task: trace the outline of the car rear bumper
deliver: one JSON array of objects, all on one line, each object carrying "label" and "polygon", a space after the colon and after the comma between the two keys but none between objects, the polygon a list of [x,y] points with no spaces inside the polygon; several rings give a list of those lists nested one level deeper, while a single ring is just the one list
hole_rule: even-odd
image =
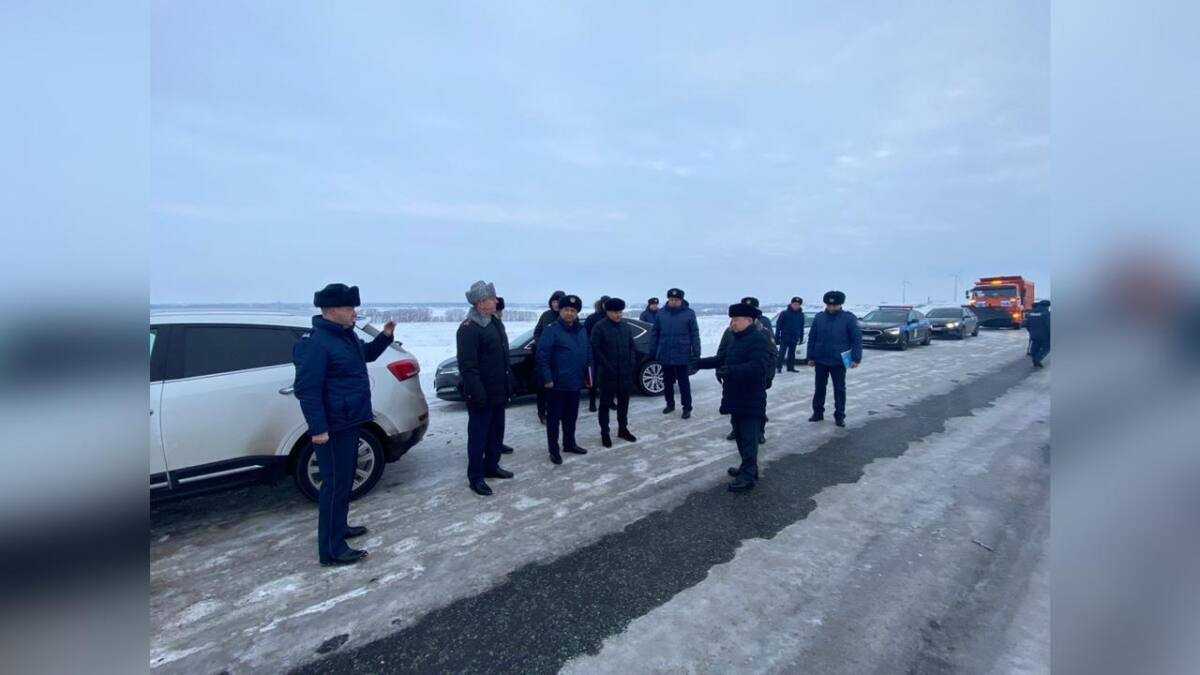
[{"label": "car rear bumper", "polygon": [[388,462],[396,461],[410,449],[422,440],[428,429],[428,417],[421,426],[409,431],[393,435],[388,438],[385,450],[385,457]]}]

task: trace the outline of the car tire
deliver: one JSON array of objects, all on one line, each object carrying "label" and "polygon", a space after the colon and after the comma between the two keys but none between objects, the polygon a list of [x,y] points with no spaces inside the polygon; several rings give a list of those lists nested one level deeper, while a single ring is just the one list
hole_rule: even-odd
[{"label": "car tire", "polygon": [[971,334],[972,337],[977,337],[979,333],[979,328],[978,323],[974,328],[972,333]]},{"label": "car tire", "polygon": [[904,351],[908,348],[909,338],[908,334],[902,334],[898,339],[897,343],[897,347],[899,351]]},{"label": "car tire", "polygon": [[[350,493],[350,501],[355,500],[371,491],[381,478],[385,463],[384,449],[383,444],[375,434],[364,428],[358,430],[359,437],[358,460],[354,485]],[[311,441],[301,448],[293,468],[293,478],[300,492],[311,501],[316,502],[319,498],[320,479],[313,445]]]},{"label": "car tire", "polygon": [[928,331],[925,336],[924,340],[920,343],[924,346],[927,346],[931,344],[932,338],[932,332]]},{"label": "car tire", "polygon": [[636,379],[636,385],[639,392],[645,396],[655,396],[662,395],[665,389],[665,383],[662,365],[656,361],[652,360],[648,360],[639,367]]}]

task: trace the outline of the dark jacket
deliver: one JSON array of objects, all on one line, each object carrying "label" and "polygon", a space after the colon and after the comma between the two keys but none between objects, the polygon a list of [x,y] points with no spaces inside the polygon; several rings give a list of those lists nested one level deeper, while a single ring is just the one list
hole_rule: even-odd
[{"label": "dark jacket", "polygon": [[311,436],[348,429],[373,419],[369,377],[365,363],[375,361],[394,340],[382,331],[368,344],[356,336],[353,327],[347,328],[318,316],[312,318],[313,328],[302,336],[293,349],[293,359],[296,369],[293,391],[299,402]]},{"label": "dark jacket", "polygon": [[764,314],[762,314],[755,320],[766,329],[771,336],[774,336],[775,330],[770,319]]},{"label": "dark jacket", "polygon": [[[772,350],[772,356],[771,360],[772,370],[768,377],[768,380],[766,385],[768,389],[772,386],[775,372],[774,367],[775,367],[778,353],[778,348],[773,338],[770,328],[761,321],[756,320],[752,327],[762,331],[767,338],[769,345]],[[717,357],[723,359],[736,334],[731,328],[727,328],[724,332],[717,353]]]},{"label": "dark jacket", "polygon": [[1025,328],[1027,329],[1030,339],[1039,342],[1049,342],[1051,338],[1051,312],[1049,307],[1035,305],[1032,309],[1026,312],[1025,317]]},{"label": "dark jacket", "polygon": [[855,363],[862,363],[862,345],[861,332],[857,317],[851,312],[842,310],[833,315],[825,311],[818,312],[809,330],[806,359],[829,366],[843,366],[842,352],[851,350],[851,360]]},{"label": "dark jacket", "polygon": [[674,309],[669,306],[660,309],[652,331],[651,348],[650,352],[661,364],[669,366],[685,365],[700,357],[701,344],[696,316],[685,300],[679,308]]},{"label": "dark jacket", "polygon": [[597,383],[603,392],[629,394],[633,393],[636,372],[640,359],[636,346],[632,327],[625,321],[617,323],[606,319],[597,323],[592,330],[590,339]]},{"label": "dark jacket", "polygon": [[781,344],[793,344],[802,343],[804,339],[805,317],[803,310],[794,311],[789,307],[779,314],[776,322],[775,335],[777,342]]},{"label": "dark jacket", "polygon": [[652,311],[648,309],[644,309],[641,313],[639,317],[640,320],[646,323],[653,324],[658,314],[658,311]]},{"label": "dark jacket", "polygon": [[464,320],[457,329],[457,360],[463,397],[469,406],[494,406],[506,403],[512,392],[512,384],[509,360],[509,343],[504,324],[494,316],[487,326],[482,326],[471,318]]},{"label": "dark jacket", "polygon": [[547,309],[540,316],[535,326],[533,339],[535,343],[539,340],[546,327],[558,320],[559,314],[555,310]]},{"label": "dark jacket", "polygon": [[584,322],[584,327],[586,332],[590,336],[593,330],[594,326],[602,320],[606,318],[606,313],[602,310],[598,310],[589,315]]},{"label": "dark jacket", "polygon": [[557,390],[576,391],[586,386],[588,370],[592,361],[590,345],[586,331],[578,320],[574,322],[568,327],[561,319],[546,328],[537,346],[537,368],[543,382],[552,382]]},{"label": "dark jacket", "polygon": [[766,417],[767,385],[774,372],[774,352],[767,333],[762,330],[751,327],[739,333],[733,333],[724,352],[716,356],[700,359],[699,368],[716,368],[722,381],[722,395],[720,413],[741,416]]}]

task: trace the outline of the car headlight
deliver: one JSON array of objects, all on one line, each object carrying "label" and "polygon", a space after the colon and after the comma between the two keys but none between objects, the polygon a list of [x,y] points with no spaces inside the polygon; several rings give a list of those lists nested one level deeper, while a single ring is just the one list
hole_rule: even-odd
[{"label": "car headlight", "polygon": [[949,322],[946,324],[946,328],[952,329],[957,327],[959,323],[955,322]]},{"label": "car headlight", "polygon": [[899,328],[890,328],[884,332],[890,335],[899,335],[901,331],[900,330]]}]

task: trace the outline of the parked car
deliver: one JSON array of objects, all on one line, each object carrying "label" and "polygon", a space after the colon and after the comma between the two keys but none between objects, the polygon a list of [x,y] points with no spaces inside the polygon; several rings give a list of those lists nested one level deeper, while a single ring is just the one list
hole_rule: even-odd
[{"label": "parked car", "polygon": [[[295,315],[260,313],[199,312],[152,314],[149,327],[150,379],[150,487],[152,499],[196,493],[248,482],[277,479],[290,473],[302,494],[315,501],[322,482],[304,418],[292,390],[295,373],[292,357],[293,344],[312,327],[310,318]],[[395,461],[423,438],[429,425],[428,408],[419,385],[418,361],[396,341],[379,359],[368,365],[375,419],[360,429],[358,464],[350,498],[355,499],[369,492],[381,477],[385,463]],[[370,325],[355,329],[367,341],[379,331]]]},{"label": "parked car", "polygon": [[893,347],[903,350],[914,344],[929,345],[932,338],[932,326],[922,313],[909,306],[880,306],[860,319],[860,325],[864,346]]},{"label": "parked car", "polygon": [[[632,326],[634,330],[635,345],[639,352],[640,360],[635,382],[640,394],[651,396],[661,395],[665,389],[662,366],[648,355],[651,336],[649,324],[636,319],[622,318],[623,322]],[[534,394],[535,358],[533,350],[533,330],[531,329],[510,340],[509,356],[514,376],[514,396]],[[460,387],[461,380],[456,358],[450,358],[439,364],[435,376],[435,387],[437,398],[449,401],[462,401],[463,397]]]},{"label": "parked car", "polygon": [[956,337],[961,340],[968,336],[977,336],[979,329],[979,319],[971,309],[964,307],[938,307],[929,310],[926,315],[931,325],[932,334],[936,337]]}]

